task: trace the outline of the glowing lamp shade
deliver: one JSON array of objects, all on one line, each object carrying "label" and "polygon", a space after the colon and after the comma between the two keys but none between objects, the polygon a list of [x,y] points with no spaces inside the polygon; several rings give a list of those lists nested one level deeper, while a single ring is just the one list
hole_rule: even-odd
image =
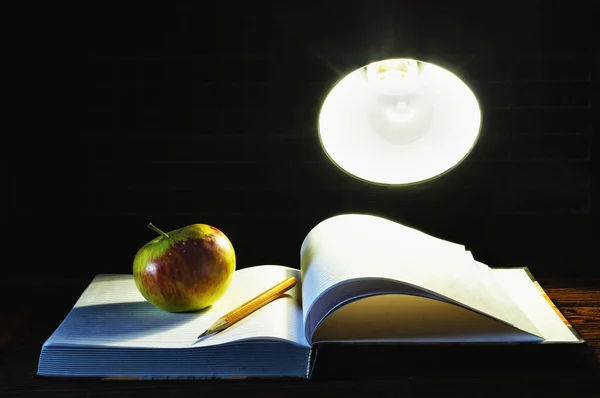
[{"label": "glowing lamp shade", "polygon": [[469,153],[477,141],[481,124],[481,113],[476,97],[466,84],[454,74],[434,64],[408,59],[390,59],[369,64],[352,72],[337,82],[326,97],[321,109],[319,119],[319,136],[323,148],[333,163],[356,178],[374,183],[399,185],[416,183],[434,178],[448,171],[460,163]]}]

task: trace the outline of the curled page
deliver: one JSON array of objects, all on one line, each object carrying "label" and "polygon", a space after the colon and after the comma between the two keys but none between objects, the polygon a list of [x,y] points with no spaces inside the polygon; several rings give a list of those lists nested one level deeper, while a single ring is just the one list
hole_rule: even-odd
[{"label": "curled page", "polygon": [[315,302],[327,289],[341,282],[361,278],[384,278],[398,281],[409,286],[434,294],[444,300],[454,302],[500,320],[538,337],[540,332],[523,316],[519,316],[519,308],[515,306],[508,312],[506,307],[507,295],[501,290],[488,290],[489,283],[483,283],[489,276],[478,269],[472,257],[466,253],[464,246],[434,237],[417,230],[380,217],[361,214],[346,214],[330,218],[315,226],[306,237],[301,247],[301,267],[303,282],[303,318],[305,323]]}]

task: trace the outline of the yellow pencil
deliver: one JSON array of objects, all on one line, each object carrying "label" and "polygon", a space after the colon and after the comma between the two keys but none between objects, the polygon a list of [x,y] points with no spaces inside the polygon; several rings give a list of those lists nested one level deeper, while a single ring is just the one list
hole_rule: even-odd
[{"label": "yellow pencil", "polygon": [[224,330],[245,317],[277,298],[296,285],[296,279],[293,277],[289,277],[250,300],[216,320],[205,332],[198,336],[198,339],[212,335]]}]

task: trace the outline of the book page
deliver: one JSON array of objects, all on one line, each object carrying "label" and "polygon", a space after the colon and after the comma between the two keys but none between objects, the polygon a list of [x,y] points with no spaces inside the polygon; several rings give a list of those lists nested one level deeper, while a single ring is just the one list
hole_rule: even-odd
[{"label": "book page", "polygon": [[[132,275],[121,275],[103,274],[96,277],[81,296],[69,314],[45,344],[61,345],[110,346],[154,348],[177,348],[207,346],[235,342],[245,339],[262,338],[287,341],[309,347],[302,331],[301,283],[299,270],[275,265],[261,265],[235,271],[232,282],[225,295],[208,309],[193,313],[171,313],[158,309],[144,299],[136,287]],[[281,297],[268,304],[220,333],[199,342],[195,339],[220,317],[290,276],[296,277],[297,285]]]},{"label": "book page", "polygon": [[483,300],[493,303],[491,307],[487,307],[481,306],[480,309],[487,314],[535,335],[541,337],[541,333],[516,301],[514,297],[507,292],[497,280],[496,276],[493,272],[493,269],[481,262],[476,261],[469,250],[465,253],[469,259],[473,273],[477,278],[477,283],[482,289],[488,297],[493,297],[493,301]]},{"label": "book page", "polygon": [[546,300],[540,291],[523,268],[515,268],[513,269],[490,269],[500,286],[512,297],[514,301],[536,326],[546,343],[559,342],[571,342],[576,343],[581,341],[570,329]]},{"label": "book page", "polygon": [[318,328],[312,336],[313,343],[332,342],[401,342],[440,343],[444,342],[461,343],[486,342],[539,342],[541,338],[531,335],[509,325],[460,306],[439,300],[415,295],[397,294],[382,294],[357,300],[334,311]]},{"label": "book page", "polygon": [[[478,271],[471,256],[466,253],[464,246],[436,238],[414,229],[380,217],[357,214],[346,214],[325,220],[310,231],[303,243],[301,251],[301,266],[303,281],[303,316],[305,321],[317,299],[334,286],[348,280],[362,278],[387,278],[438,295],[443,299],[459,303],[475,310],[506,321],[508,315],[504,307],[505,297],[499,298],[504,292],[489,292],[482,280],[489,277]],[[539,333],[524,317],[515,317],[517,321],[516,327],[533,334]]]}]

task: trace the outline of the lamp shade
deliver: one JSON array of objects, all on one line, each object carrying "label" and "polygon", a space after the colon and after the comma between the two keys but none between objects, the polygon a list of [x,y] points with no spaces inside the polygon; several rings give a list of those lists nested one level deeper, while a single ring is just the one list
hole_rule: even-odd
[{"label": "lamp shade", "polygon": [[469,153],[477,141],[481,124],[481,112],[475,95],[461,79],[447,70],[433,64],[411,59],[390,59],[371,63],[352,72],[337,82],[325,98],[319,116],[319,137],[324,150],[334,164],[356,178],[374,183],[400,185],[417,183],[434,178],[448,171],[460,163]]}]

